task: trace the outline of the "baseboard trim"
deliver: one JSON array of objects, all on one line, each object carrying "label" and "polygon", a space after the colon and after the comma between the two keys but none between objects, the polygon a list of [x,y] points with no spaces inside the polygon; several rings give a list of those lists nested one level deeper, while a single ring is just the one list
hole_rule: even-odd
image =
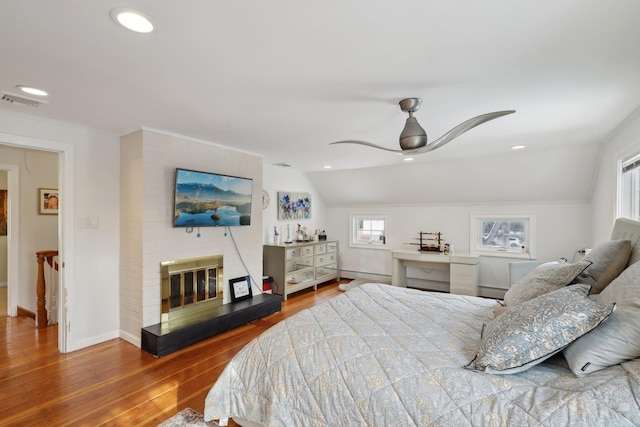
[{"label": "baseboard trim", "polygon": [[373,283],[391,283],[391,276],[387,275],[378,274],[372,273],[368,273],[356,271],[344,270],[340,270],[340,277],[344,279],[359,279],[366,280]]},{"label": "baseboard trim", "polygon": [[489,298],[498,299],[502,300],[504,297],[505,292],[506,294],[506,289],[491,288],[489,287],[479,286],[479,296]]},{"label": "baseboard trim", "polygon": [[75,351],[108,341],[112,339],[119,338],[119,331],[113,331],[108,333],[98,336],[83,340],[73,343],[69,343],[68,347],[67,352],[71,352]]},{"label": "baseboard trim", "polygon": [[123,330],[120,330],[119,335],[120,333],[120,338],[137,347],[140,348],[141,344],[141,337],[140,335],[136,335]]},{"label": "baseboard trim", "polygon": [[17,309],[17,316],[24,316],[32,318],[34,320],[36,319],[36,315],[35,312],[33,312],[22,307],[18,306]]}]

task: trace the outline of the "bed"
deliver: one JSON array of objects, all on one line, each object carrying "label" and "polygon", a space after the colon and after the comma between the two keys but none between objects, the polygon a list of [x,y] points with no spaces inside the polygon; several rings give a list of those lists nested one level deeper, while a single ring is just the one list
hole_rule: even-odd
[{"label": "bed", "polygon": [[[600,425],[605,426],[640,425],[640,343],[639,319],[640,303],[633,292],[640,283],[640,263],[634,265],[640,253],[637,249],[640,223],[617,220],[611,242],[629,241],[628,253],[618,275],[610,270],[614,262],[607,258],[597,272],[614,276],[600,293],[588,295],[599,279],[592,274],[597,261],[584,261],[588,266],[568,283],[516,304],[501,314],[495,315],[502,303],[490,299],[416,290],[372,283],[365,284],[282,321],[251,342],[233,358],[210,390],[205,402],[205,420],[219,420],[223,426],[229,417],[242,426],[514,426]],[[524,327],[555,335],[541,345],[534,340],[528,350],[501,340],[505,324],[512,328],[516,321],[524,322]],[[621,340],[629,343],[613,357],[608,353],[613,333],[605,328],[610,324],[618,331],[633,330]],[[611,366],[592,354],[599,346],[605,349]],[[512,347],[517,349],[504,358],[502,352]],[[532,360],[519,360],[524,352]],[[592,259],[600,254],[594,246]],[[555,309],[558,317],[546,315]],[[545,348],[553,340],[555,347]]]}]

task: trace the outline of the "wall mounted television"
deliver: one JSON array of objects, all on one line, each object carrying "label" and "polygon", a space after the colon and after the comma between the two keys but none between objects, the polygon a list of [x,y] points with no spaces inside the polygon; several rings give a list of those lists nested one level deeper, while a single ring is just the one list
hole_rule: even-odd
[{"label": "wall mounted television", "polygon": [[177,168],[175,175],[174,208],[173,227],[233,226],[249,226],[251,221],[252,187],[253,179]]}]

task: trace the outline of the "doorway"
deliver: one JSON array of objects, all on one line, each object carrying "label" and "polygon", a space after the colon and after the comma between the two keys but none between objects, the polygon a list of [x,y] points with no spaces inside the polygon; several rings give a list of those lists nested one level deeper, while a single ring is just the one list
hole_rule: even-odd
[{"label": "doorway", "polygon": [[[69,270],[65,268],[65,260],[73,258],[73,251],[74,231],[72,226],[73,222],[73,178],[74,172],[73,161],[74,149],[73,145],[52,141],[0,133],[0,145],[16,148],[34,149],[56,153],[58,158],[58,188],[61,199],[57,218],[59,259],[61,268],[59,273],[58,290],[58,350],[62,353],[66,353],[70,333],[66,326],[71,314],[71,305],[69,300],[73,287],[72,276]],[[20,281],[19,260],[19,248],[20,210],[18,197],[12,197],[8,211],[8,273],[7,299],[9,316],[15,316],[17,312],[17,294]],[[0,164],[0,169],[8,171],[8,192],[15,195],[19,194],[19,169],[16,165],[6,164]]]},{"label": "doorway", "polygon": [[0,169],[0,317],[6,317],[8,314],[7,309],[8,305],[7,294],[7,239],[7,224],[8,214],[7,210],[8,204],[8,198],[7,183],[8,179],[6,171]]}]

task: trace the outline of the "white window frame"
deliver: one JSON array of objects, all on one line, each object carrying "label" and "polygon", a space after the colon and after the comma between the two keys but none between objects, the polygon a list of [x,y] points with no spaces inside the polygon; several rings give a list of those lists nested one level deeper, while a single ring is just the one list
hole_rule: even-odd
[{"label": "white window frame", "polygon": [[[621,217],[636,220],[640,220],[640,149],[629,155],[620,158],[617,163],[617,186],[616,209],[616,218]],[[625,168],[630,166],[632,168],[629,172],[630,174],[625,177]]]},{"label": "white window frame", "polygon": [[[350,214],[350,230],[349,247],[357,248],[376,249],[381,249],[385,250],[389,248],[388,242],[389,240],[389,225],[388,216],[383,214]],[[357,240],[357,223],[360,221],[365,221],[367,220],[384,221],[384,241],[374,241],[362,242]]]},{"label": "white window frame", "polygon": [[[536,253],[535,235],[536,235],[535,215],[531,214],[471,214],[470,219],[470,251],[472,256],[488,256],[514,258],[529,259],[535,259]],[[525,221],[525,228],[526,244],[524,248],[520,248],[502,247],[504,248],[482,246],[482,221]]]}]

